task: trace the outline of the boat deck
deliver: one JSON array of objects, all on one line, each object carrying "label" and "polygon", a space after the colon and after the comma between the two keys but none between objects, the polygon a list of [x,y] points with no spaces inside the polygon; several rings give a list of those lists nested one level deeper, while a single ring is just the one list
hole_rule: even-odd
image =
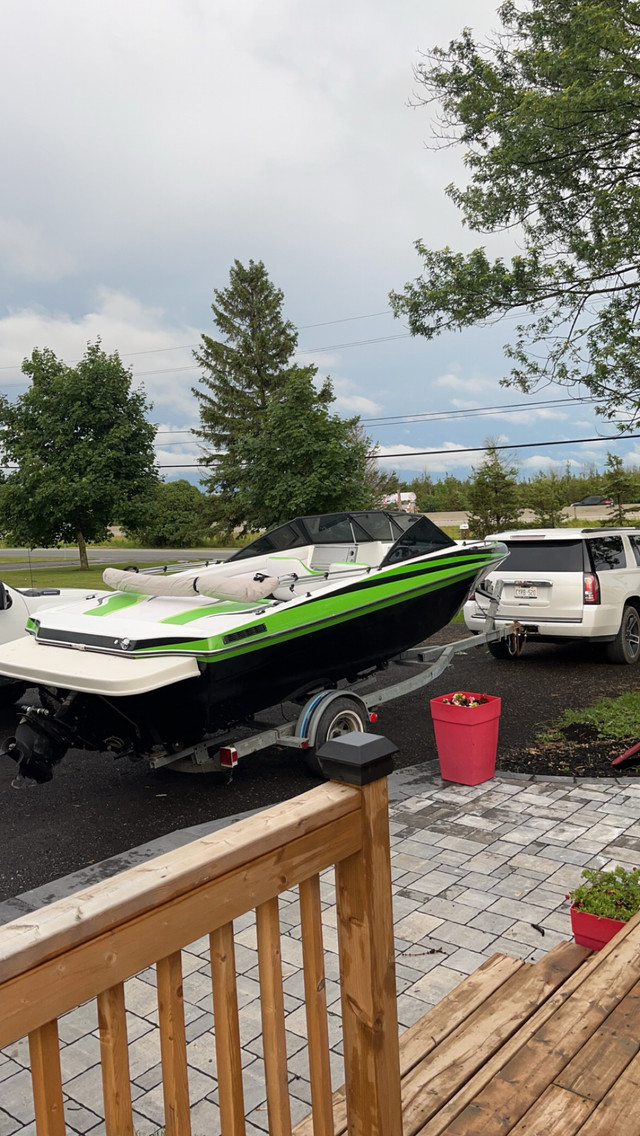
[{"label": "boat deck", "polygon": [[[637,916],[605,949],[594,953],[571,943],[560,943],[534,964],[496,953],[400,1037],[403,1136],[541,1136],[556,1132],[566,1136],[634,1136],[640,1132],[640,1113],[637,1103],[640,1080],[640,920]],[[335,1136],[346,1131],[346,1108],[343,1090],[334,1095]],[[310,1116],[296,1127],[294,1136],[311,1136],[313,1128]]]}]

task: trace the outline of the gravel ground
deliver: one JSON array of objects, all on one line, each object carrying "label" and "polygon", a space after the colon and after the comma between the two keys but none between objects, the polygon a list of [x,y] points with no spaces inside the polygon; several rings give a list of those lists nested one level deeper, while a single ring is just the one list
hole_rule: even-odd
[{"label": "gravel ground", "polygon": [[[49,784],[18,791],[11,786],[16,766],[7,758],[0,758],[0,900],[9,897],[180,828],[275,803],[307,790],[319,781],[308,772],[301,754],[288,750],[253,755],[241,761],[230,784],[215,775],[180,774],[169,771],[150,772],[144,764],[73,751],[67,755]],[[583,646],[552,647],[530,645],[518,661],[495,661],[483,647],[457,657],[451,668],[427,688],[381,707],[376,731],[389,737],[398,747],[396,768],[407,767],[437,757],[429,706],[429,698],[458,689],[495,694],[502,698],[498,760],[501,769],[521,768],[545,774],[552,771],[547,756],[537,753],[536,735],[543,726],[551,724],[565,707],[580,708],[604,696],[612,696],[638,687],[640,669],[604,663],[596,650],[586,652]],[[1,711],[0,738],[13,732],[14,713]],[[459,623],[448,628],[437,637],[447,641],[465,634]],[[553,772],[566,772],[566,756],[555,750]],[[613,777],[616,772],[603,762],[593,773]],[[617,753],[627,745],[615,743]],[[637,770],[624,768],[626,777]]]}]

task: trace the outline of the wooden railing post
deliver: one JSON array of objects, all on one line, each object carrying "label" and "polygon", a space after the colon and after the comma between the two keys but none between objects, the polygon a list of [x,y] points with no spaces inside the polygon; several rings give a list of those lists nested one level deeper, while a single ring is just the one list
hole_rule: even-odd
[{"label": "wooden railing post", "polygon": [[401,1136],[402,1117],[396,993],[387,789],[386,774],[392,770],[392,755],[397,749],[385,738],[371,734],[352,733],[326,743],[318,753],[324,774],[361,788],[362,849],[336,864],[336,883],[345,1069],[345,1085],[349,1136]]}]

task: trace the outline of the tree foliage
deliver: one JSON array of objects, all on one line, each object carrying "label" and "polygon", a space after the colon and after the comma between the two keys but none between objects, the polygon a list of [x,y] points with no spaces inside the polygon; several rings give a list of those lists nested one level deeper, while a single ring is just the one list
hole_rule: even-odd
[{"label": "tree foliage", "polygon": [[144,546],[162,548],[195,548],[203,544],[210,534],[210,500],[194,485],[183,478],[169,482],[159,482],[144,517],[129,534]]},{"label": "tree foliage", "polygon": [[242,479],[235,496],[237,510],[250,530],[273,527],[297,515],[365,508],[380,503],[371,496],[376,493],[367,482],[368,455],[371,448],[370,438],[355,430],[357,419],[346,420],[330,413],[329,406],[332,399],[331,383],[327,380],[319,394],[308,374],[298,371],[290,376],[279,397],[272,400],[265,413],[260,434],[245,433],[234,445],[236,459],[242,469]]},{"label": "tree foliage", "polygon": [[98,342],[89,345],[81,361],[72,367],[59,360],[50,349],[35,349],[21,370],[31,378],[31,386],[12,403],[0,396],[3,461],[11,468],[0,487],[0,512],[4,534],[17,543],[32,546],[48,546],[72,540],[78,544],[81,564],[87,567],[86,541],[107,539],[109,526],[117,522],[130,528],[143,513],[156,485],[154,443],[156,428],[145,418],[150,408],[142,389],[132,390],[132,376],[116,353],[107,356]]},{"label": "tree foliage", "polygon": [[519,7],[514,0],[505,0],[498,10],[503,29],[487,44],[476,43],[469,28],[445,49],[436,48],[419,63],[415,74],[424,91],[418,103],[437,102],[441,109],[436,134],[439,142],[463,146],[469,184],[446,190],[471,230],[483,234],[515,229],[521,251],[509,261],[490,257],[483,245],[465,254],[446,248],[434,251],[418,240],[416,247],[423,261],[423,275],[390,298],[396,314],[407,317],[411,332],[431,338],[444,330],[484,324],[511,314],[533,319],[520,325],[506,352],[514,365],[505,383],[529,391],[549,380],[571,387],[581,381],[602,405],[598,410],[624,427],[640,421],[640,276],[640,2],[634,0],[530,0]]},{"label": "tree foliage", "polygon": [[470,510],[468,520],[471,537],[484,538],[487,534],[518,524],[520,508],[520,497],[517,480],[517,469],[497,449],[494,443],[488,442],[486,456],[479,468],[474,470],[469,490]]},{"label": "tree foliage", "polygon": [[609,521],[615,525],[626,525],[628,511],[623,503],[631,501],[631,479],[630,472],[625,469],[623,461],[618,455],[608,452],[603,483],[606,494],[610,497],[613,503],[609,509]]},{"label": "tree foliage", "polygon": [[554,473],[546,475],[539,472],[524,488],[522,498],[526,507],[533,511],[533,523],[537,526],[553,528],[562,526],[564,519],[562,511],[565,504],[561,479]]},{"label": "tree foliage", "polygon": [[[259,439],[264,430],[267,413],[272,401],[280,398],[289,381],[297,377],[311,381],[318,371],[314,365],[300,367],[291,361],[297,346],[297,330],[283,315],[283,293],[273,285],[263,263],[250,260],[247,268],[236,259],[230,271],[228,288],[214,291],[213,316],[221,339],[202,334],[200,349],[193,353],[203,372],[194,393],[199,401],[201,424],[197,434],[206,445],[204,463],[212,471],[203,481],[212,496],[213,519],[219,531],[228,533],[245,522],[243,485],[245,480],[245,445],[249,439]],[[331,396],[324,386],[316,397],[320,405],[326,405]]]}]

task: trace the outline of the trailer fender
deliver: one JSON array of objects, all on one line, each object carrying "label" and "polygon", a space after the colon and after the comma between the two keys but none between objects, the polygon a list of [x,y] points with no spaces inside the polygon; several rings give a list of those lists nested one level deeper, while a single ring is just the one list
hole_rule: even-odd
[{"label": "trailer fender", "polygon": [[320,765],[316,756],[316,750],[322,747],[327,740],[352,732],[368,732],[370,716],[363,699],[353,693],[340,690],[325,690],[313,696],[305,705],[298,720],[296,732],[299,736],[308,739],[308,746],[305,751],[305,759],[310,770],[316,774],[321,774]]}]

